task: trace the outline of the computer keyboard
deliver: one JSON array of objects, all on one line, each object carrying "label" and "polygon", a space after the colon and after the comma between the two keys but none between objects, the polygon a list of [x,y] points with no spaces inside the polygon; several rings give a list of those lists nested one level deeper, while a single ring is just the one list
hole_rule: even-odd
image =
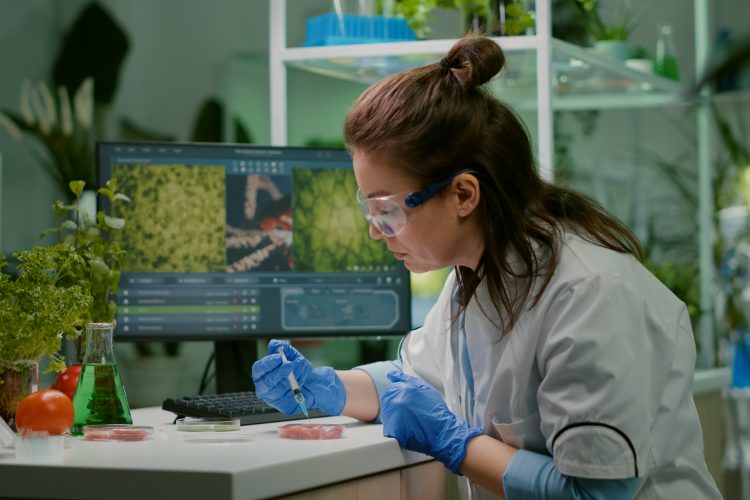
[{"label": "computer keyboard", "polygon": [[[193,417],[231,417],[240,419],[240,425],[256,424],[301,419],[305,417],[302,413],[287,415],[270,406],[251,391],[225,393],[209,395],[200,395],[177,397],[170,397],[164,400],[162,404],[163,409],[174,413],[178,416]],[[310,418],[328,416],[323,412],[313,408],[309,413]]]}]

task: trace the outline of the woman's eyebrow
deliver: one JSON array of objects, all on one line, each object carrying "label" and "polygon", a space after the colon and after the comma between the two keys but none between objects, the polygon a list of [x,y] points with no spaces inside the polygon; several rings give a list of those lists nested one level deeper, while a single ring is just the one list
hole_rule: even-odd
[{"label": "woman's eyebrow", "polygon": [[365,198],[368,199],[372,198],[389,196],[392,195],[387,192],[387,191],[379,190],[374,192],[366,194],[365,193]]}]

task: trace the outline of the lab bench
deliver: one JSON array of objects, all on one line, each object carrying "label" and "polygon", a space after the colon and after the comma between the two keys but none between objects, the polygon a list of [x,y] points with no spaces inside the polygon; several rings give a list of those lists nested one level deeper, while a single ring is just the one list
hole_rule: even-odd
[{"label": "lab bench", "polygon": [[344,437],[334,440],[304,441],[281,439],[277,436],[278,423],[243,426],[240,430],[227,432],[180,432],[172,422],[174,415],[159,408],[133,409],[133,424],[154,426],[154,432],[150,439],[138,442],[97,442],[68,437],[63,452],[55,456],[17,457],[12,449],[0,449],[0,498],[113,499],[143,500],[168,498],[233,500],[278,497],[299,499],[314,498],[441,498],[445,482],[445,469],[441,464],[422,454],[401,450],[395,440],[382,437],[382,425],[363,423],[347,417],[328,417],[315,419],[315,423],[336,423],[345,425]]}]

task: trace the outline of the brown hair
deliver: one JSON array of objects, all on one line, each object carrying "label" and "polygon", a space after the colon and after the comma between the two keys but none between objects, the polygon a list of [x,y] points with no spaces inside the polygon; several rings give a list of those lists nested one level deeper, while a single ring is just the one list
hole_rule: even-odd
[{"label": "brown hair", "polygon": [[[345,122],[345,140],[349,149],[383,156],[425,185],[445,178],[460,168],[472,168],[480,183],[481,195],[477,210],[482,223],[484,249],[476,271],[462,267],[457,270],[461,285],[461,310],[466,307],[474,295],[481,279],[485,279],[493,305],[500,312],[502,333],[510,331],[522,313],[536,279],[543,279],[539,292],[532,299],[532,307],[545,290],[558,264],[563,228],[572,231],[601,246],[642,259],[641,245],[627,227],[590,198],[574,191],[545,181],[538,174],[528,133],[522,121],[510,108],[481,87],[504,67],[504,53],[495,42],[483,36],[469,35],[458,41],[440,62],[395,74],[369,87],[354,104]],[[509,252],[514,252],[522,265],[508,263]]]}]

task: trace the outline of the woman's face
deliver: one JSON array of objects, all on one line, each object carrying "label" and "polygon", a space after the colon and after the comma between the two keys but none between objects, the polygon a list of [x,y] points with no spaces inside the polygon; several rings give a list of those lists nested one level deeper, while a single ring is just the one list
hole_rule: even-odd
[{"label": "woman's face", "polygon": [[[395,236],[387,237],[371,225],[369,231],[372,239],[384,239],[386,244],[397,260],[401,260],[410,271],[418,273],[459,265],[475,268],[481,253],[481,236],[474,219],[474,215],[478,194],[478,184],[473,176],[466,174],[455,177],[451,183],[433,198],[414,208],[404,206],[404,200],[408,193],[423,190],[425,186],[401,173],[398,167],[378,157],[354,150],[353,155],[354,170],[359,188],[364,198],[384,197],[400,194],[394,199],[406,213],[407,223]],[[470,192],[475,183],[475,199],[470,200],[467,209],[467,188]]]}]

